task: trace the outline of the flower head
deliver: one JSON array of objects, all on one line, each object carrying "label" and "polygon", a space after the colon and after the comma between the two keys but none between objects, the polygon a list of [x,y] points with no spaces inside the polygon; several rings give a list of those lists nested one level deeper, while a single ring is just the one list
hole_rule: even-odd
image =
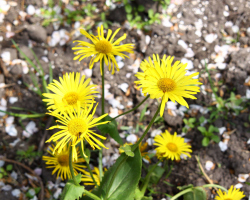
[{"label": "flower head", "polygon": [[[118,72],[119,68],[117,64],[116,60],[114,56],[120,56],[123,58],[127,57],[128,59],[128,56],[121,52],[124,52],[133,53],[133,44],[127,44],[119,45],[121,41],[125,39],[126,38],[126,34],[125,34],[121,37],[115,41],[114,42],[114,38],[120,29],[116,30],[112,36],[112,32],[109,28],[106,38],[104,37],[104,33],[103,26],[97,28],[98,33],[98,37],[91,34],[88,34],[85,30],[81,29],[80,32],[89,39],[90,39],[92,43],[90,43],[83,41],[81,41],[77,40],[73,42],[78,42],[77,46],[72,48],[74,50],[78,50],[75,52],[76,56],[74,57],[74,61],[75,60],[79,59],[80,62],[83,59],[91,56],[94,55],[91,60],[90,63],[90,69],[93,67],[94,63],[99,61],[99,59],[101,63],[104,58],[105,64],[109,66],[109,70],[111,70],[111,63],[113,63],[112,70],[112,74],[114,74],[115,70],[115,66]],[[100,66],[101,75],[102,74],[102,70]]]},{"label": "flower head", "polygon": [[96,90],[96,85],[90,84],[92,85],[88,85],[91,80],[90,78],[88,79],[84,82],[85,75],[81,79],[80,77],[80,73],[78,73],[74,74],[74,72],[72,73],[67,73],[62,77],[64,78],[59,78],[60,82],[56,80],[53,80],[53,83],[49,84],[48,89],[52,91],[54,93],[45,93],[42,95],[48,98],[43,100],[43,101],[48,103],[48,110],[54,110],[54,112],[60,113],[77,108],[78,104],[79,104],[81,108],[86,107],[88,108],[94,101],[94,94],[99,92],[97,91]]},{"label": "flower head", "polygon": [[240,200],[245,197],[244,193],[239,190],[241,189],[237,189],[232,186],[231,186],[229,190],[228,189],[228,193],[224,192],[222,192],[219,188],[218,195],[220,196],[216,196],[215,199],[218,200]]},{"label": "flower head", "polygon": [[191,157],[191,155],[187,152],[192,152],[191,147],[191,146],[184,142],[184,138],[177,136],[177,134],[175,131],[174,135],[171,135],[167,130],[159,135],[157,135],[154,139],[155,142],[154,145],[159,146],[154,150],[156,150],[158,157],[164,157],[168,159],[175,160],[180,160],[181,153],[189,157]]},{"label": "flower head", "polygon": [[47,113],[58,118],[57,122],[58,122],[62,125],[56,125],[49,128],[49,130],[56,129],[62,129],[51,136],[46,142],[59,141],[56,145],[54,149],[53,154],[58,148],[58,153],[60,153],[66,144],[71,141],[72,145],[73,156],[73,160],[77,159],[76,145],[80,142],[83,150],[84,146],[84,139],[88,142],[93,149],[97,148],[100,149],[99,145],[100,146],[106,148],[103,143],[96,139],[94,136],[98,137],[102,139],[107,139],[102,136],[97,134],[90,129],[99,125],[108,123],[108,121],[102,122],[98,122],[109,114],[105,114],[97,118],[93,118],[96,110],[97,104],[93,111],[91,115],[90,112],[93,108],[93,104],[87,109],[82,109],[78,106],[76,110],[73,110],[64,115],[60,115],[56,113]]},{"label": "flower head", "polygon": [[[84,185],[95,185],[89,172],[85,171],[83,175],[82,176],[81,181],[85,182],[84,183]],[[92,169],[94,179],[98,186],[100,186],[100,173],[98,168],[96,167],[94,167],[93,171]]]},{"label": "flower head", "polygon": [[[57,172],[57,178],[60,176],[62,180],[67,179],[71,179],[72,177],[70,172],[69,163],[69,145],[65,145],[62,149],[60,153],[56,150],[54,152],[55,147],[53,144],[51,147],[50,145],[48,152],[51,156],[44,156],[41,158],[45,161],[46,161],[47,168],[54,168],[53,172],[52,170],[52,175]],[[81,168],[87,168],[81,164],[77,164],[80,163],[82,163],[86,161],[82,158],[80,158],[76,161],[73,161],[72,159],[72,164],[75,175],[77,175],[77,171],[83,172],[83,173],[86,171]],[[77,153],[77,157],[79,157],[80,153],[77,147],[76,151]]]},{"label": "flower head", "polygon": [[166,102],[170,99],[173,102],[177,101],[179,103],[184,106],[189,107],[187,103],[183,97],[187,98],[196,99],[193,95],[200,91],[200,87],[195,86],[203,83],[198,82],[198,79],[192,79],[200,73],[198,72],[194,73],[190,75],[186,75],[187,71],[186,69],[187,64],[183,64],[178,61],[176,61],[172,67],[172,64],[174,57],[168,57],[164,56],[160,62],[159,54],[158,56],[153,55],[153,61],[150,57],[148,62],[145,60],[141,65],[142,72],[138,72],[136,75],[139,80],[135,82],[141,88],[143,93],[146,94],[148,93],[152,99],[157,98],[162,98],[161,108],[160,111],[160,115],[162,116],[164,112]]}]

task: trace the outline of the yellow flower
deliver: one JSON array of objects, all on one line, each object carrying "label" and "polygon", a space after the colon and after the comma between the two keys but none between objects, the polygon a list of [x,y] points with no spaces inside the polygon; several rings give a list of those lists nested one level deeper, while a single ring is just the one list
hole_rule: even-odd
[{"label": "yellow flower", "polygon": [[[95,185],[89,172],[85,171],[83,175],[82,176],[81,181],[85,182],[84,183],[84,185]],[[98,186],[100,186],[100,173],[98,168],[96,167],[94,167],[93,171],[92,169],[94,179]]]},{"label": "yellow flower", "polygon": [[166,102],[170,99],[173,102],[177,101],[179,103],[184,106],[189,107],[187,103],[183,97],[187,98],[196,99],[193,95],[200,91],[200,87],[194,85],[203,84],[199,82],[198,83],[198,79],[192,79],[200,73],[197,72],[187,76],[186,74],[187,70],[185,69],[187,65],[179,62],[181,61],[176,61],[172,67],[172,64],[174,57],[168,57],[164,56],[160,62],[159,54],[158,56],[153,55],[153,62],[151,58],[149,58],[149,62],[146,61],[142,62],[141,68],[143,72],[138,72],[136,75],[139,80],[134,83],[139,84],[139,88],[142,88],[142,92],[145,94],[149,94],[151,99],[158,98],[162,98],[161,108],[160,111],[160,115],[162,116],[164,112]]},{"label": "yellow flower", "polygon": [[[53,147],[50,146],[48,151],[47,152],[52,156],[43,156],[42,158],[45,162],[46,160],[46,165],[49,165],[45,168],[54,168],[52,175],[57,172],[57,178],[60,176],[62,180],[72,178],[70,171],[69,164],[69,145],[65,145],[62,149],[60,153],[56,150],[54,145],[51,146]],[[83,173],[86,171],[81,168],[86,168],[86,166],[81,165],[83,164],[78,164],[86,161],[82,158],[79,158],[77,161],[73,161],[72,159],[72,164],[75,175],[79,174],[76,172],[79,171]],[[79,157],[80,153],[77,147],[76,151],[77,153],[77,157]]]},{"label": "yellow flower", "polygon": [[92,85],[88,85],[91,80],[90,78],[88,79],[84,82],[85,76],[83,76],[80,80],[80,73],[76,73],[76,77],[74,73],[67,73],[62,77],[64,78],[59,78],[60,82],[56,80],[53,80],[53,83],[49,84],[48,89],[55,93],[45,93],[42,95],[48,98],[43,100],[43,101],[48,103],[48,110],[54,110],[54,112],[61,113],[72,109],[76,109],[78,104],[82,107],[86,107],[88,108],[94,101],[94,93],[98,93],[98,91],[96,91],[96,85],[90,84]]},{"label": "yellow flower", "polygon": [[69,142],[72,141],[73,160],[77,160],[77,154],[75,145],[76,146],[80,141],[82,149],[84,148],[84,139],[88,142],[93,149],[97,148],[100,149],[99,145],[100,147],[106,148],[103,143],[96,139],[94,136],[101,138],[102,140],[106,139],[106,138],[94,132],[90,129],[99,125],[108,123],[110,121],[100,122],[99,121],[109,114],[105,114],[97,118],[93,118],[96,110],[97,104],[94,109],[91,115],[90,112],[93,108],[93,104],[87,109],[82,109],[78,106],[76,110],[73,110],[67,114],[61,115],[57,113],[47,113],[58,118],[57,122],[58,122],[62,125],[56,125],[49,128],[49,130],[56,129],[62,129],[51,136],[49,140],[45,141],[47,142],[56,141],[60,141],[56,145],[53,154],[58,148],[58,153],[60,153],[65,145]]},{"label": "yellow flower", "polygon": [[157,135],[154,139],[155,142],[157,142],[153,144],[159,147],[156,148],[158,158],[161,157],[161,158],[164,157],[168,159],[175,160],[180,160],[181,153],[189,157],[191,157],[191,155],[187,152],[192,152],[191,147],[191,146],[184,142],[184,138],[177,136],[177,134],[175,131],[174,135],[171,135],[167,130],[163,133],[160,134],[162,135]]},{"label": "yellow flower", "polygon": [[239,190],[241,189],[237,189],[232,186],[231,186],[229,190],[228,189],[228,193],[224,192],[222,192],[219,188],[218,195],[220,195],[215,198],[217,200],[240,200],[245,197],[244,193]]},{"label": "yellow flower", "polygon": [[[125,34],[121,37],[115,41],[114,42],[114,38],[120,29],[117,29],[111,37],[112,32],[109,28],[106,38],[104,37],[104,33],[103,26],[97,28],[98,33],[98,37],[87,33],[85,30],[81,29],[80,32],[89,39],[93,43],[89,43],[84,41],[81,41],[77,40],[73,42],[78,42],[77,46],[72,48],[74,50],[78,50],[74,53],[78,56],[74,56],[74,60],[80,59],[78,60],[80,61],[85,58],[89,57],[93,55],[93,56],[90,62],[90,69],[93,67],[94,63],[99,61],[99,59],[101,63],[104,58],[105,64],[109,66],[109,70],[111,70],[111,62],[113,63],[112,70],[112,74],[114,74],[115,70],[114,64],[116,67],[117,71],[119,71],[119,68],[117,64],[116,60],[114,56],[119,56],[123,58],[128,57],[126,58],[130,58],[128,56],[121,52],[124,52],[133,53],[133,44],[127,44],[119,45],[122,40],[126,39],[126,34]],[[102,74],[102,70],[100,66],[101,75]]]}]

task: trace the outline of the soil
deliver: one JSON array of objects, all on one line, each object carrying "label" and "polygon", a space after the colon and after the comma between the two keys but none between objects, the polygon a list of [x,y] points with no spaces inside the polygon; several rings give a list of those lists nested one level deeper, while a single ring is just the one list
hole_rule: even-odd
[{"label": "soil", "polygon": [[[136,69],[139,65],[135,63],[155,54],[175,56],[175,60],[180,60],[185,56],[193,65],[192,71],[198,71],[202,74],[200,78],[206,91],[198,93],[196,101],[187,99],[188,104],[199,105],[204,109],[212,107],[216,108],[211,89],[205,70],[204,59],[209,63],[216,65],[214,55],[216,46],[226,45],[229,37],[232,41],[228,46],[238,50],[228,52],[223,61],[226,65],[225,69],[219,68],[209,71],[220,96],[225,100],[229,98],[232,90],[239,99],[246,95],[246,91],[250,89],[250,84],[245,81],[250,75],[250,28],[250,2],[245,0],[224,0],[220,1],[214,0],[207,1],[187,0],[180,5],[176,5],[172,12],[171,27],[167,27],[162,24],[153,24],[149,31],[145,30],[127,29],[125,25],[125,13],[124,8],[118,7],[110,13],[108,19],[113,21],[110,29],[114,30],[121,27],[118,37],[126,33],[127,37],[124,43],[135,43],[135,53],[124,60],[124,66],[119,72],[112,76],[105,65],[105,83],[111,86],[109,91],[116,98],[121,99],[121,104],[126,108],[117,110],[123,112],[138,104],[144,98],[134,84],[137,79],[134,75]],[[216,165],[212,171],[204,170],[211,181],[227,188],[238,183],[238,174],[250,174],[250,144],[249,105],[249,98],[244,103],[243,108],[237,116],[232,109],[224,113],[216,120],[212,124],[217,127],[226,127],[226,132],[231,132],[227,150],[223,152],[217,143],[211,142],[208,147],[202,147],[201,142],[203,137],[197,128],[190,129],[185,136],[192,146],[192,158],[174,163],[171,175],[167,179],[163,177],[156,186],[152,186],[158,193],[153,195],[155,200],[166,198],[166,194],[173,195],[179,192],[177,186],[192,184],[199,187],[209,182],[201,172],[195,156],[199,157],[202,167],[206,166],[206,161],[211,161]],[[12,22],[18,18],[18,12],[24,9],[18,1],[16,6],[10,8],[3,22],[0,26],[4,27],[11,23],[15,35],[11,38],[7,38],[5,32],[0,32],[3,39],[0,43],[0,50],[1,54],[6,51],[10,53],[11,60],[23,58],[14,47],[10,39],[14,40],[31,60],[37,64],[36,59],[28,47],[32,42],[33,48],[46,74],[49,74],[49,65],[53,65],[53,77],[57,79],[67,72],[81,72],[88,67],[90,59],[85,59],[81,62],[73,61],[73,40],[86,40],[83,35],[78,37],[72,36],[64,45],[48,46],[48,39],[55,30],[53,26],[41,27],[42,17],[26,16],[26,19],[15,26]],[[10,107],[20,107],[40,113],[45,113],[46,109],[40,97],[26,87],[24,83],[33,84],[29,74],[24,74],[21,64],[13,66],[5,64],[1,59],[0,82],[10,86],[0,89],[0,97],[7,100],[7,112],[23,113],[23,111],[14,110]],[[0,155],[13,160],[17,159],[17,150],[27,150],[29,146],[34,145],[36,152],[39,148],[40,143],[45,133],[45,129],[51,121],[47,116],[41,119],[32,119],[36,124],[38,131],[28,138],[23,136],[23,127],[16,116],[14,123],[18,133],[15,137],[8,135],[4,127],[4,120],[7,116],[2,117],[0,129]],[[170,109],[166,108],[163,122],[154,125],[149,132],[162,126],[161,131],[168,129],[171,133],[176,132],[181,135],[184,124],[182,115],[174,116]],[[21,161],[31,169],[42,168],[41,176],[44,186],[50,181],[55,182],[56,177],[51,175],[51,171],[46,169],[40,155],[31,161],[25,160]],[[18,174],[18,179],[6,181],[16,189],[34,184],[38,187],[39,183],[33,183],[25,174],[26,170],[21,168],[18,164],[14,164],[14,169]],[[143,106],[121,119],[118,119],[119,134],[124,132],[119,128],[126,126],[136,127]],[[147,99],[148,113],[141,124],[148,125],[157,107],[156,100]],[[197,108],[183,114],[187,118],[194,117],[198,120],[202,116],[208,119],[212,112],[202,114],[201,109]],[[94,84],[101,85],[101,79],[99,65],[95,64],[91,77]],[[12,195],[10,191],[0,191],[0,199],[19,199]],[[43,7],[40,0],[25,1],[24,8],[31,4],[38,8]],[[104,155],[113,155],[117,146],[108,141],[110,148]],[[242,189],[248,199],[250,192],[250,187],[247,183],[243,183]],[[215,199],[215,189],[207,190],[209,199]],[[128,88],[126,93],[117,87],[123,83],[128,83]],[[212,42],[206,40],[208,34],[216,34],[217,38]],[[224,25],[230,21],[240,29],[235,34],[234,27]],[[72,31],[74,27],[60,25],[60,29]],[[112,112],[112,106],[106,100],[106,112]],[[10,97],[18,97],[18,101],[12,104],[9,101]],[[29,123],[30,119],[24,119],[22,122],[24,127]],[[46,151],[48,144],[42,143],[42,152]],[[14,147],[10,146],[17,138],[21,139]],[[192,49],[193,55],[187,57],[188,48]],[[46,140],[54,133],[50,130],[45,139]],[[50,192],[46,188],[45,194],[47,200]],[[147,6],[157,8],[147,0]],[[97,115],[101,115],[101,107],[98,106]],[[180,41],[184,41],[188,47],[184,48]],[[139,129],[138,137],[142,136],[143,130]],[[150,36],[150,42],[146,43],[146,36]],[[166,185],[164,181],[170,182],[173,186]],[[96,165],[97,161],[93,158],[92,164]],[[136,5],[144,1],[135,1]],[[132,106],[127,106],[129,102],[133,102]],[[152,150],[154,146],[149,146],[148,150]],[[198,22],[203,22],[200,28]],[[151,138],[149,133],[146,139]],[[223,141],[224,137],[218,134]],[[221,79],[217,79],[219,73]],[[157,161],[153,157],[152,162]],[[102,4],[98,5],[102,9]]]}]

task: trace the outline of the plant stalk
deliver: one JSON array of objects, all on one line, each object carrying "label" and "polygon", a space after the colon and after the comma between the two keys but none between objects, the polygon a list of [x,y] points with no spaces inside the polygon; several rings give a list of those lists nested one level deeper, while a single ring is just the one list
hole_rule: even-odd
[{"label": "plant stalk", "polygon": [[219,185],[213,184],[207,184],[202,186],[203,188],[212,187],[222,189],[222,190],[227,192],[229,191],[225,188]]},{"label": "plant stalk", "polygon": [[147,95],[142,102],[141,102],[136,106],[132,109],[125,112],[111,119],[111,121],[112,121],[119,117],[129,113],[135,110],[141,106],[150,96],[151,95]]},{"label": "plant stalk", "polygon": [[134,151],[139,145],[142,141],[143,139],[146,135],[153,124],[160,111],[161,104],[160,104],[155,114],[147,127],[143,134],[134,146],[133,145],[132,151]]},{"label": "plant stalk", "polygon": [[193,190],[193,188],[189,188],[187,189],[182,191],[177,194],[170,199],[170,200],[174,200],[183,195],[189,192],[192,192]]},{"label": "plant stalk", "polygon": [[101,199],[92,193],[86,190],[85,189],[84,194],[85,194],[91,198],[95,200],[101,200]]},{"label": "plant stalk", "polygon": [[[103,61],[99,64],[101,64],[102,74],[102,115],[105,114],[105,88],[104,82],[105,78],[104,73],[105,75],[104,70],[104,59],[101,60]],[[100,183],[102,181],[103,173],[102,158],[102,154],[103,148],[101,147],[100,151],[99,149],[98,165],[100,179]]]},{"label": "plant stalk", "polygon": [[72,159],[72,146],[70,146],[69,153],[69,166],[71,174],[73,180],[75,185],[78,186],[80,186],[76,179],[73,168]]}]

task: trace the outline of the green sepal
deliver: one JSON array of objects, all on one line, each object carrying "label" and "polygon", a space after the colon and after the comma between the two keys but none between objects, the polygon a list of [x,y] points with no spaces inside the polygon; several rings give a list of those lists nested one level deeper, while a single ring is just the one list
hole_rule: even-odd
[{"label": "green sepal", "polygon": [[[61,200],[73,200],[77,199],[77,200],[81,197],[82,197],[83,194],[85,190],[85,187],[84,186],[80,186],[79,184],[79,186],[75,185],[74,181],[71,178],[66,184],[64,188],[62,193]],[[81,182],[81,174],[79,174],[75,177],[78,184],[79,183]]]},{"label": "green sepal", "polygon": [[105,117],[101,120],[102,122],[106,121],[110,121],[109,123],[100,125],[96,127],[101,131],[101,133],[105,135],[105,134],[109,134],[115,141],[121,145],[123,144],[122,139],[119,134],[117,127],[117,123],[114,119],[113,121],[112,119],[109,115]]}]

